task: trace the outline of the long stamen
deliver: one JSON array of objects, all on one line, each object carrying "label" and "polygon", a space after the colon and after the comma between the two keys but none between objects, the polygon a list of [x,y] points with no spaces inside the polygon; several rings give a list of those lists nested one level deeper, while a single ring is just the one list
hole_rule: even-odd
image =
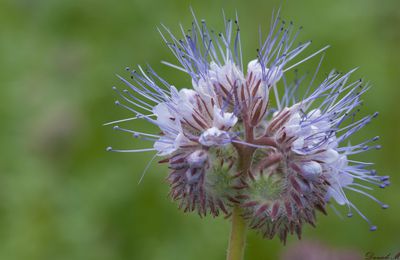
[{"label": "long stamen", "polygon": [[156,149],[154,148],[135,149],[132,149],[128,150],[130,149],[125,150],[121,149],[113,149],[112,147],[108,147],[107,146],[106,151],[111,152],[121,152],[134,153],[141,152],[156,151]]}]

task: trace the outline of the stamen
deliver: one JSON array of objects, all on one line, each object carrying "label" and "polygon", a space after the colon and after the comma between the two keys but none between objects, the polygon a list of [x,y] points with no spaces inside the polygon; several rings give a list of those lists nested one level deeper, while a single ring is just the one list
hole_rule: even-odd
[{"label": "stamen", "polygon": [[187,73],[189,72],[185,69],[179,66],[178,66],[166,61],[161,61],[161,63],[165,65],[178,70],[183,72]]},{"label": "stamen", "polygon": [[[141,116],[138,116],[134,117],[123,119],[113,121],[109,122],[103,124],[103,126],[105,126],[118,123],[125,122],[133,120],[139,119],[143,118]],[[154,114],[150,114],[152,115],[146,115],[147,117],[154,116],[156,115]]]},{"label": "stamen", "polygon": [[146,166],[139,180],[138,184],[142,184],[141,183],[145,175],[151,164],[157,156],[159,154],[155,154],[150,160]]},{"label": "stamen", "polygon": [[142,132],[135,131],[128,129],[122,128],[118,126],[114,126],[113,128],[114,130],[118,130],[130,133],[132,133],[135,138],[141,137],[139,136],[142,135],[152,137],[159,138],[162,136],[151,134],[150,134]]},{"label": "stamen", "polygon": [[361,190],[357,189],[347,186],[344,188],[346,188],[353,191],[357,192],[367,197],[368,197],[378,203],[383,209],[387,209],[389,207],[388,205],[383,203],[377,199],[373,196]]},{"label": "stamen", "polygon": [[128,150],[114,149],[112,147],[108,147],[107,146],[106,151],[111,152],[125,152],[130,153],[130,152],[134,153],[139,152],[156,151],[156,149],[154,148],[137,149]]},{"label": "stamen", "polygon": [[377,227],[373,225],[372,224],[370,220],[363,214],[362,213],[354,204],[350,203],[349,203],[352,208],[368,223],[370,227],[370,231],[376,231],[377,229]]}]

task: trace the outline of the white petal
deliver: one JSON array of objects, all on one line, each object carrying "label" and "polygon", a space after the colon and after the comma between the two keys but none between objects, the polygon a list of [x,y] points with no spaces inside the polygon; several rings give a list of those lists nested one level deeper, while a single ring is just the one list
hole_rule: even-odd
[{"label": "white petal", "polygon": [[178,148],[182,146],[192,144],[193,142],[188,139],[183,133],[179,133],[176,137],[174,144],[176,148],[177,147]]},{"label": "white petal", "polygon": [[209,72],[210,78],[212,82],[216,82],[222,85],[223,86],[230,92],[232,91],[232,84],[237,84],[238,87],[243,81],[244,83],[244,76],[242,72],[234,63],[230,62],[229,62],[222,66],[221,67],[216,64],[213,61],[210,65],[210,70]]},{"label": "white petal", "polygon": [[178,135],[174,136],[162,136],[159,140],[154,143],[154,148],[158,151],[158,155],[162,156],[170,154],[174,152],[182,146],[191,144],[195,144],[180,132]]},{"label": "white petal", "polygon": [[302,137],[298,137],[292,144],[292,150],[298,153],[302,153],[298,150],[301,150],[304,146],[304,138]]},{"label": "white petal", "polygon": [[304,177],[306,177],[308,179],[314,179],[321,175],[322,171],[322,168],[320,164],[314,161],[309,161],[302,163],[300,166],[302,170]]},{"label": "white petal", "polygon": [[344,155],[340,155],[338,159],[335,163],[337,165],[334,165],[338,168],[342,169],[348,166],[348,161],[346,156]]},{"label": "white petal", "polygon": [[340,205],[343,205],[347,203],[347,199],[343,196],[343,194],[339,192],[335,189],[331,187],[329,187],[327,191],[327,193],[325,197],[326,199],[327,200],[332,197],[334,198],[336,202]]},{"label": "white petal", "polygon": [[314,160],[321,161],[325,163],[332,163],[336,161],[339,157],[339,155],[337,151],[333,149],[329,149],[325,151],[314,155],[313,158]]},{"label": "white petal", "polygon": [[167,103],[161,103],[153,107],[153,113],[159,117],[160,119],[163,118],[170,116],[170,111],[169,113],[168,106],[165,104]]},{"label": "white petal", "polygon": [[257,74],[262,73],[262,69],[260,64],[258,60],[259,59],[255,59],[251,61],[248,64],[247,73],[250,74],[250,73]]},{"label": "white petal", "polygon": [[238,118],[232,113],[223,112],[219,107],[215,106],[214,107],[214,111],[213,118],[214,116],[213,122],[213,126],[219,128],[219,129],[224,128],[230,128],[235,125],[238,120]]},{"label": "white petal", "polygon": [[166,135],[170,135],[171,133],[175,135],[179,132],[181,132],[181,126],[179,120],[173,120],[170,118],[175,118],[176,116],[172,114],[168,107],[169,106],[165,103],[161,103],[153,107],[153,113],[157,116],[156,121],[159,127],[164,133]]},{"label": "white petal", "polygon": [[216,146],[225,145],[231,142],[231,139],[229,133],[225,131],[222,131],[215,127],[212,127],[203,132],[199,139],[199,141],[202,145],[207,146],[211,146],[218,145]]},{"label": "white petal", "polygon": [[172,153],[177,150],[176,149],[175,144],[174,146],[173,140],[167,137],[161,137],[159,140],[154,143],[153,147],[158,151],[158,155],[161,156],[167,155]]},{"label": "white petal", "polygon": [[192,104],[197,101],[196,100],[195,97],[197,93],[193,90],[184,88],[179,91],[179,95],[182,102],[187,102]]},{"label": "white petal", "polygon": [[342,187],[344,187],[353,183],[353,178],[350,174],[343,172],[339,174],[337,178],[338,178],[339,185]]}]

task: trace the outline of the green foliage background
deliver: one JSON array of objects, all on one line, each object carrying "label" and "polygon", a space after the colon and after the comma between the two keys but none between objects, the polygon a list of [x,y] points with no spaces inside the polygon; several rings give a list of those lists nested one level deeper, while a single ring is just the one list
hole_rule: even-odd
[{"label": "green foliage background", "polygon": [[[177,32],[179,21],[188,27],[192,21],[188,6],[193,6],[198,17],[205,18],[210,25],[222,30],[222,7],[231,18],[237,9],[240,17],[245,61],[253,59],[258,42],[258,25],[267,31],[273,7],[279,7],[280,1],[189,1],[135,0],[112,1],[76,0],[0,0],[0,104],[1,130],[0,141],[0,259],[10,260],[77,259],[92,260],[127,259],[224,259],[230,223],[222,218],[200,218],[195,214],[183,215],[167,197],[168,187],[164,180],[168,168],[154,163],[141,184],[136,184],[151,154],[117,154],[104,152],[108,145],[124,148],[146,147],[147,143],[139,143],[128,136],[101,125],[105,122],[130,116],[127,112],[113,106],[115,96],[111,89],[113,85],[123,86],[114,74],[126,75],[125,66],[149,63],[162,75],[179,87],[191,86],[189,78],[160,64],[160,60],[173,60],[155,28],[162,22]],[[392,176],[393,185],[384,191],[378,189],[374,194],[391,206],[386,212],[370,200],[354,196],[355,203],[380,228],[374,233],[369,232],[367,224],[359,217],[341,219],[330,209],[328,217],[320,216],[317,228],[305,227],[304,238],[323,241],[335,247],[356,249],[363,254],[368,251],[383,254],[400,252],[399,203],[399,152],[400,142],[399,121],[400,2],[396,0],[343,0],[329,1],[313,0],[301,1],[289,0],[283,2],[283,17],[305,27],[301,40],[313,39],[313,44],[308,53],[331,43],[321,71],[322,75],[333,68],[345,71],[360,65],[355,77],[365,76],[374,86],[365,96],[364,114],[380,110],[380,118],[359,133],[354,141],[380,134],[383,150],[360,156],[364,160],[374,160],[379,173]],[[245,259],[276,259],[285,248],[277,241],[267,241],[250,231]],[[314,71],[318,58],[303,65],[301,72]],[[146,125],[139,123],[135,128],[146,129]],[[289,244],[295,243],[298,239],[290,238]]]}]

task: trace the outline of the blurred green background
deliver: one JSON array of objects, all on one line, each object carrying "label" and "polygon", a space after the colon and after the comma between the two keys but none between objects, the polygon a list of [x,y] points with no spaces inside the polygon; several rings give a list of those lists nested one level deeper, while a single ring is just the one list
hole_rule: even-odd
[{"label": "blurred green background", "polygon": [[[110,86],[123,86],[114,74],[126,75],[125,67],[148,63],[178,87],[190,86],[189,77],[160,64],[160,60],[174,61],[155,28],[162,22],[177,32],[179,21],[188,27],[191,22],[190,5],[194,8],[198,17],[206,19],[209,25],[222,30],[222,7],[230,18],[238,11],[240,19],[245,60],[253,59],[258,42],[258,25],[267,30],[273,7],[280,6],[280,1],[193,1],[133,0],[129,1],[27,0],[0,0],[0,114],[1,118],[0,181],[0,259],[83,259],[87,260],[132,259],[224,259],[230,223],[222,218],[200,218],[194,214],[182,214],[167,196],[168,186],[164,180],[168,168],[153,163],[140,186],[138,180],[152,154],[131,154],[105,153],[105,147],[134,148],[147,146],[101,124],[131,115],[113,105],[115,96]],[[360,65],[355,77],[365,76],[374,86],[364,97],[364,113],[380,111],[380,117],[356,136],[355,141],[380,134],[383,150],[360,156],[364,160],[374,160],[380,174],[392,176],[392,187],[372,193],[392,207],[385,211],[370,200],[354,196],[355,204],[379,227],[376,233],[368,232],[368,225],[359,217],[340,219],[331,209],[328,216],[319,216],[318,228],[305,227],[304,238],[322,241],[334,247],[356,249],[363,255],[368,251],[381,255],[400,252],[399,202],[400,108],[400,0],[374,0],[298,1],[292,0],[283,2],[283,17],[305,27],[300,40],[312,39],[313,43],[307,53],[331,43],[321,71],[322,75],[333,68],[345,71]],[[253,232],[249,232],[246,259],[276,259],[285,249],[277,240],[271,241],[264,240]],[[301,72],[314,71],[318,58],[303,65]],[[139,123],[136,128],[146,129],[146,125]],[[295,243],[298,239],[290,238],[289,245]]]}]

